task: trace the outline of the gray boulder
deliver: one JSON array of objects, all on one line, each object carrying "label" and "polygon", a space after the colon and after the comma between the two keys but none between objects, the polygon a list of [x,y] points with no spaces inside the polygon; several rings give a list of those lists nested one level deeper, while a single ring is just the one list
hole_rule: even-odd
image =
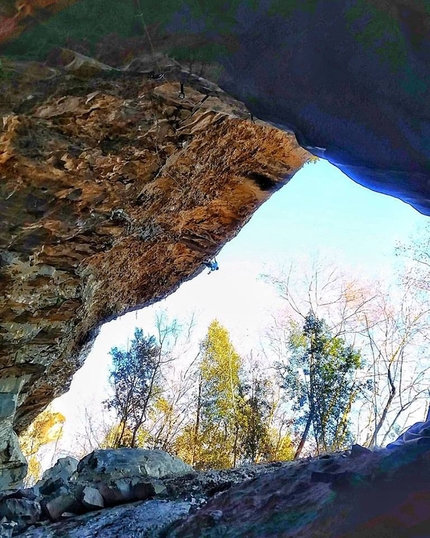
[{"label": "gray boulder", "polygon": [[65,482],[69,479],[76,470],[78,465],[78,460],[72,457],[68,456],[68,457],[59,458],[53,467],[49,468],[43,473],[41,481],[45,481],[49,479],[56,480],[62,478]]},{"label": "gray boulder", "polygon": [[65,512],[80,513],[84,512],[84,507],[79,500],[75,491],[66,486],[62,486],[50,495],[45,497],[41,500],[41,504],[44,514],[52,521],[59,521]]},{"label": "gray boulder", "polygon": [[192,468],[178,458],[170,455],[166,452],[161,450],[152,450],[125,448],[115,449],[97,450],[86,456],[79,462],[77,470],[72,479],[75,482],[101,482],[114,481],[119,479],[136,477],[161,478],[174,475],[182,475],[194,472]]},{"label": "gray boulder", "polygon": [[9,521],[13,521],[17,524],[17,528],[21,530],[34,523],[40,520],[41,512],[41,505],[36,501],[23,498],[5,498],[0,501],[0,518],[5,518]]},{"label": "gray boulder", "polygon": [[171,525],[189,514],[190,502],[174,501],[169,502],[158,500],[151,500],[143,503],[128,504],[97,512],[93,512],[64,520],[59,524],[29,529],[20,535],[23,538],[92,538],[96,537],[111,538],[131,538],[135,537],[144,538],[160,538],[166,536]]},{"label": "gray boulder", "polygon": [[99,491],[95,488],[87,486],[83,489],[82,494],[81,501],[85,508],[92,510],[98,510],[104,507],[104,501],[103,497]]}]

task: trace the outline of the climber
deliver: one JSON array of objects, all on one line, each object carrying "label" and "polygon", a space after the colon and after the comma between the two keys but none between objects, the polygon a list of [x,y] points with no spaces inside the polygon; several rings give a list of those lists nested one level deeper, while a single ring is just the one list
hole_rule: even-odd
[{"label": "climber", "polygon": [[206,262],[204,262],[204,265],[210,269],[208,273],[209,274],[214,271],[219,269],[218,263],[215,258],[214,259]]}]

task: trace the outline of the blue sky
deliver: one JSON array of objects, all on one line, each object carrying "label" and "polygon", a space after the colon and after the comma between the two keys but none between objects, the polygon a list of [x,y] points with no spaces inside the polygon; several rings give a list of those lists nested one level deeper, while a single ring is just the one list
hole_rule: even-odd
[{"label": "blue sky", "polygon": [[69,393],[56,402],[55,408],[67,415],[75,412],[76,402],[95,404],[106,398],[109,364],[109,350],[114,346],[125,347],[136,326],[143,327],[145,333],[152,333],[155,309],[166,309],[171,317],[184,318],[194,312],[198,321],[195,333],[196,340],[203,339],[209,322],[216,318],[229,329],[233,342],[242,353],[246,353],[256,342],[256,335],[264,329],[277,302],[275,292],[258,277],[274,266],[287,265],[297,258],[311,258],[317,251],[320,256],[350,268],[362,276],[390,276],[395,263],[394,250],[397,241],[406,242],[417,227],[426,223],[428,219],[398,199],[370,191],[356,184],[327,162],[322,160],[314,164],[305,165],[286,186],[261,207],[236,238],[225,246],[218,257],[220,270],[209,275],[205,271],[193,280],[182,285],[178,291],[157,305],[125,316],[104,326],[84,367],[76,374]]}]

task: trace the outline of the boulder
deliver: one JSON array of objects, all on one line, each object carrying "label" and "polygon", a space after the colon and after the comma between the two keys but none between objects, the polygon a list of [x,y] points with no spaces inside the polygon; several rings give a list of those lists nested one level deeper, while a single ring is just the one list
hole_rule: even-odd
[{"label": "boulder", "polygon": [[153,479],[151,480],[135,477],[133,478],[123,478],[107,482],[101,482],[97,484],[98,490],[107,506],[113,506],[127,502],[140,501],[146,500],[155,496],[164,496],[168,490],[161,480]]},{"label": "boulder", "polygon": [[2,518],[0,522],[0,536],[3,538],[12,538],[14,531],[18,529],[18,524],[14,521],[10,521],[6,519],[8,518]]},{"label": "boulder", "polygon": [[106,506],[113,506],[127,502],[131,502],[133,498],[131,491],[130,483],[130,479],[120,479],[105,483],[107,482],[102,482],[97,485],[98,490],[102,497]]},{"label": "boulder", "polygon": [[42,475],[42,479],[37,482],[33,489],[36,494],[46,495],[50,495],[64,486],[67,487],[68,482],[73,473],[76,471],[78,463],[77,459],[70,457],[58,458],[54,466],[46,470]]},{"label": "boulder", "polygon": [[372,453],[372,451],[367,448],[362,446],[358,444],[353,444],[351,448],[350,455],[351,458],[355,458],[360,457],[364,455],[368,455]]},{"label": "boulder", "polygon": [[137,477],[162,478],[173,475],[183,475],[193,471],[192,467],[175,457],[162,450],[152,450],[125,448],[115,449],[97,450],[86,456],[79,463],[76,472],[73,477],[73,482],[108,482],[120,479]]},{"label": "boulder", "polygon": [[60,521],[64,512],[80,513],[84,511],[84,508],[82,504],[78,499],[76,494],[69,487],[62,486],[53,494],[42,499],[41,504],[43,511],[51,521]]},{"label": "boulder", "polygon": [[[19,529],[21,530],[27,526],[36,522],[40,519],[41,513],[41,506],[37,501],[21,498],[22,499],[12,498],[7,498],[0,501],[0,518],[4,517],[9,521],[13,521],[17,523]],[[2,538],[3,534],[1,534]]]},{"label": "boulder", "polygon": [[48,480],[42,481],[34,486],[34,491],[41,495],[47,496],[52,494],[58,491],[62,488],[67,487],[67,483],[64,479],[60,478],[56,479],[49,478]]},{"label": "boulder", "polygon": [[78,460],[72,457],[68,456],[67,457],[59,458],[53,467],[50,468],[45,471],[42,476],[41,481],[51,479],[55,480],[61,478],[66,481],[67,481],[76,470],[78,465]]}]

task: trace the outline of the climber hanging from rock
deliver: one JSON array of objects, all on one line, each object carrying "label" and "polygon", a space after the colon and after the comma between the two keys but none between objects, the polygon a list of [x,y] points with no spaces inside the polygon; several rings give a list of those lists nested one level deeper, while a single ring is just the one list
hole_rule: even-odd
[{"label": "climber hanging from rock", "polygon": [[219,270],[219,266],[218,263],[215,258],[204,263],[204,265],[210,269],[208,273],[209,274],[214,271],[217,270]]}]

